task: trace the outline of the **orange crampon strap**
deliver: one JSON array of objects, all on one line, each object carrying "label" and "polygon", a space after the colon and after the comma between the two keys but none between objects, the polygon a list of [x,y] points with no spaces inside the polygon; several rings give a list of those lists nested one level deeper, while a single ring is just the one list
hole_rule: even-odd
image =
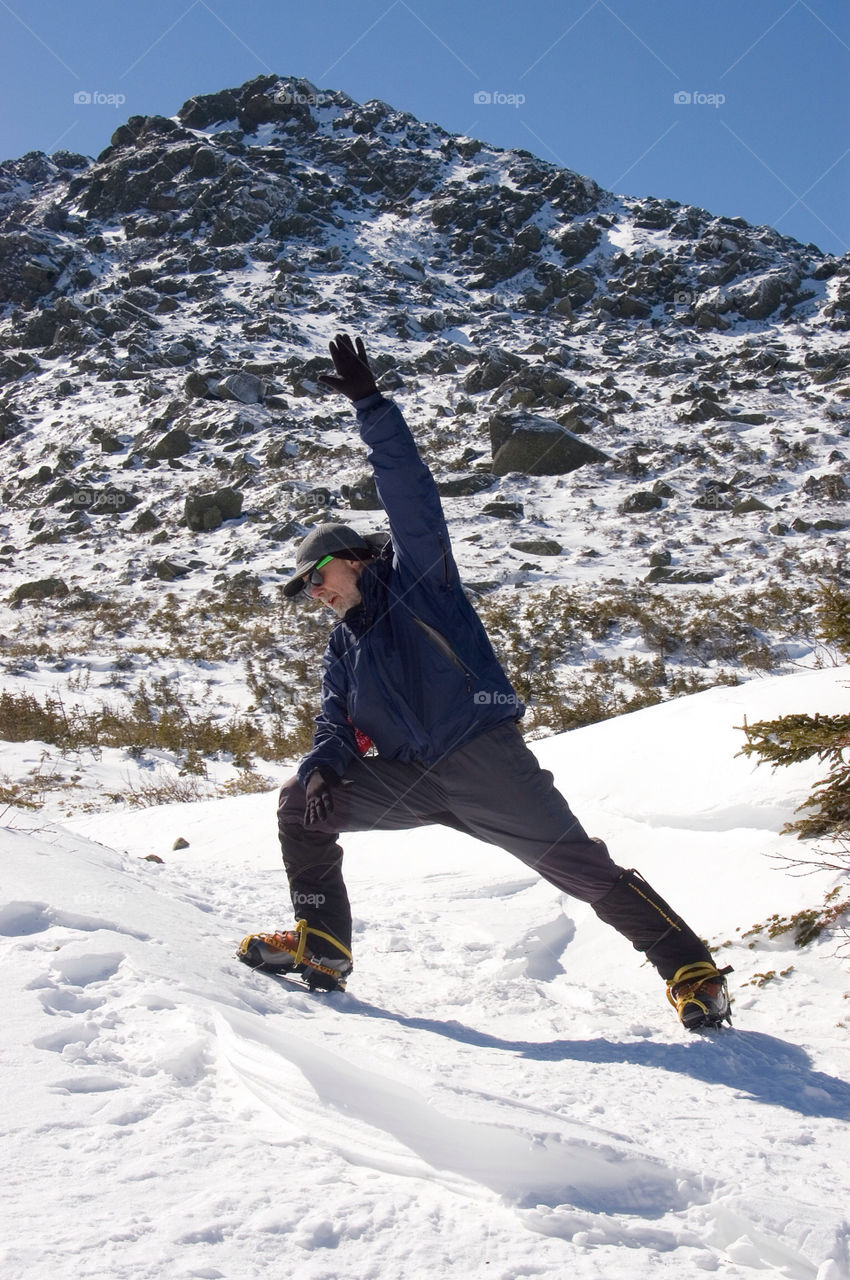
[{"label": "orange crampon strap", "polygon": [[[242,939],[237,954],[244,955],[253,939],[258,938],[274,950],[285,952],[293,956],[293,968],[302,965],[335,979],[341,979],[339,971],[318,961],[307,953],[307,941],[309,935],[315,935],[326,940],[337,950],[343,953],[351,964],[352,953],[338,940],[328,933],[310,926],[303,919],[297,921],[294,931],[255,934],[249,935]],[[290,944],[293,938],[296,945]]]}]

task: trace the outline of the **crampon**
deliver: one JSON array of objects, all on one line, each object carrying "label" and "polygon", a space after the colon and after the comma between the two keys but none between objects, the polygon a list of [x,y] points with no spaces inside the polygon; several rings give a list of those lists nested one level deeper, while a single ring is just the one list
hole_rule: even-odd
[{"label": "crampon", "polygon": [[[330,935],[307,925],[306,921],[299,919],[294,930],[283,932],[249,934],[241,940],[235,954],[238,959],[252,968],[261,969],[280,974],[299,974],[311,990],[345,990],[346,979],[353,969],[351,953],[344,945]],[[307,942],[311,938],[320,939],[331,947],[322,949]],[[331,950],[331,955],[323,954],[322,950]]]},{"label": "crampon", "polygon": [[731,1025],[730,1002],[725,975],[731,971],[731,965],[719,970],[710,962],[698,962],[679,969],[667,985],[667,995],[670,1002],[675,1008],[684,1027],[690,1031],[699,1031],[717,1029],[725,1022]]}]

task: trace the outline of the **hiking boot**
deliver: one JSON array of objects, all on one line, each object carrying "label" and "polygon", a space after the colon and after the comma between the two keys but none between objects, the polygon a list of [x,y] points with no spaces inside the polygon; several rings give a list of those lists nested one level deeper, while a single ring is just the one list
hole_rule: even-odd
[{"label": "hiking boot", "polygon": [[719,971],[711,962],[698,962],[679,969],[667,985],[667,997],[676,1009],[683,1026],[690,1031],[719,1028],[725,1020],[731,1025],[730,1003],[725,975],[732,971],[730,965]]},{"label": "hiking boot", "polygon": [[[252,968],[260,968],[279,973],[298,973],[311,989],[345,990],[345,980],[353,968],[351,954],[345,946],[330,935],[308,926],[305,921],[299,919],[293,931],[251,934],[242,939],[236,952],[237,958]],[[307,945],[308,935],[324,940],[327,945],[322,948]]]}]

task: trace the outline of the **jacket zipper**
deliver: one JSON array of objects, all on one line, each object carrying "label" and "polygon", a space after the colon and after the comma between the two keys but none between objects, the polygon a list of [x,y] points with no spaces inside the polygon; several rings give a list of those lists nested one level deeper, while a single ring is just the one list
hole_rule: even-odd
[{"label": "jacket zipper", "polygon": [[451,662],[466,677],[467,692],[473,693],[473,674],[456,653],[444,635],[435,628],[426,623],[419,616],[414,615],[415,622],[447,660]]}]

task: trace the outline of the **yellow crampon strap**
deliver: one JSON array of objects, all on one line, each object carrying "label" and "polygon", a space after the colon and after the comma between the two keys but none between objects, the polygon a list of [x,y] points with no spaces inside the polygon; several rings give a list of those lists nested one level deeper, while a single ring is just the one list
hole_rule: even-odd
[{"label": "yellow crampon strap", "polygon": [[668,980],[666,989],[667,997],[671,1004],[676,1007],[677,1002],[672,993],[674,989],[686,984],[694,988],[704,981],[716,977],[722,979],[728,969],[720,970],[711,962],[703,961],[684,966],[677,971],[672,978]]},{"label": "yellow crampon strap", "polygon": [[301,919],[296,922],[295,930],[298,936],[298,946],[295,953],[294,965],[299,964],[303,962],[308,935],[313,935],[323,938],[336,949],[343,953],[349,962],[353,962],[352,954],[340,941],[331,935],[316,928],[309,926],[305,920]]}]

